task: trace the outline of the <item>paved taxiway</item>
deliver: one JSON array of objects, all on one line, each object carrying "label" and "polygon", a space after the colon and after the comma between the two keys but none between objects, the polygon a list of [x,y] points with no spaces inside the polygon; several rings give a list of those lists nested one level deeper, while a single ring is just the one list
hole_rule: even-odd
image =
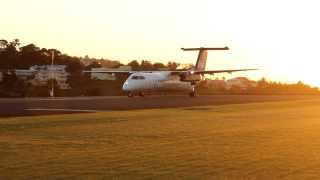
[{"label": "paved taxiway", "polygon": [[116,110],[130,110],[135,109],[158,108],[185,107],[210,105],[233,104],[244,103],[257,102],[274,101],[291,100],[312,99],[316,97],[312,96],[273,96],[251,95],[216,95],[208,96],[204,95],[193,98],[186,96],[151,96],[130,98],[126,97],[74,97],[42,98],[26,98],[10,99],[8,98],[0,99],[0,117],[33,115],[50,114],[62,114],[71,113],[92,112]]}]

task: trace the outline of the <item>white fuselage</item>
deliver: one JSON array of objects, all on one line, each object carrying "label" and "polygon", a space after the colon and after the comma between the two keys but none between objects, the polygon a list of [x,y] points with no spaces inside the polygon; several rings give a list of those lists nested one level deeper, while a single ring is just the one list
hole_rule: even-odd
[{"label": "white fuselage", "polygon": [[135,92],[156,91],[189,91],[189,92],[193,90],[193,87],[190,82],[185,82],[181,81],[179,76],[175,75],[172,75],[168,72],[137,72],[139,73],[134,73],[130,75],[123,85],[123,91],[130,92]]}]

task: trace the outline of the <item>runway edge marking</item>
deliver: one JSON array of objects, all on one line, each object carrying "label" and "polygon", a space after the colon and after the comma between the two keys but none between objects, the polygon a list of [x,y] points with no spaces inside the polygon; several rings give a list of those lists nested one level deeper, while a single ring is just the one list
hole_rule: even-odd
[{"label": "runway edge marking", "polygon": [[29,111],[56,111],[71,112],[101,112],[103,111],[95,110],[79,109],[66,109],[50,108],[32,108],[28,109],[24,109],[24,110]]}]

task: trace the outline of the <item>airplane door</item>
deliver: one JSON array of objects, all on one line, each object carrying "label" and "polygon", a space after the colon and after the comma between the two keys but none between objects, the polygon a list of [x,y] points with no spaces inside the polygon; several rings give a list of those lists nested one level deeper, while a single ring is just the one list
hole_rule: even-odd
[{"label": "airplane door", "polygon": [[159,81],[155,80],[153,82],[153,87],[154,89],[158,89],[158,85],[159,87],[158,83],[158,82]]}]

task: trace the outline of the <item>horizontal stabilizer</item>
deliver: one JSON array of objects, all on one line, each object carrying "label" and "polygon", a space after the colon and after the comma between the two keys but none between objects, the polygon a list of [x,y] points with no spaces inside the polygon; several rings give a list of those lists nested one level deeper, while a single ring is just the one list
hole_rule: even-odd
[{"label": "horizontal stabilizer", "polygon": [[193,51],[208,50],[229,50],[229,48],[227,47],[211,48],[202,47],[198,48],[181,48],[181,50],[186,51]]}]

